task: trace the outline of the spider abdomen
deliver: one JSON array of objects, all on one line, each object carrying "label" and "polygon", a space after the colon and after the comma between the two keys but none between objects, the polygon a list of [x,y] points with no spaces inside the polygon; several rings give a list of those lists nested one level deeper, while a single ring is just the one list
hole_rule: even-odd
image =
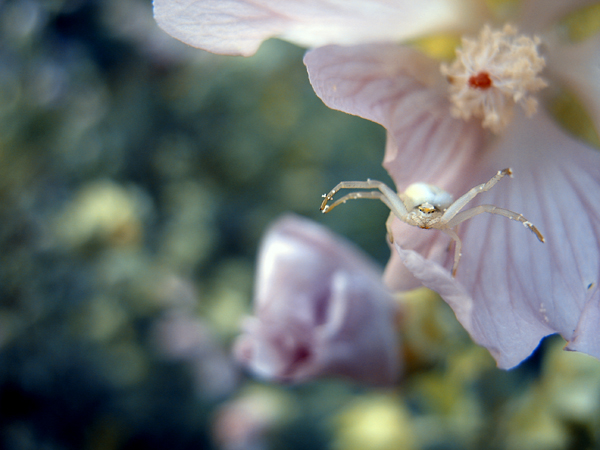
[{"label": "spider abdomen", "polygon": [[432,206],[436,211],[444,210],[453,203],[453,199],[452,195],[436,186],[425,183],[413,183],[407,187],[401,197],[408,211],[418,208],[422,212],[426,212],[427,206],[428,205]]}]

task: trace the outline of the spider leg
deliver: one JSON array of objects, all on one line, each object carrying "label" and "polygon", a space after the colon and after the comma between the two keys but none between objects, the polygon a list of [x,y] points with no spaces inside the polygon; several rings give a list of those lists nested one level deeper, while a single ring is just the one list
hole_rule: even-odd
[{"label": "spider leg", "polygon": [[[324,199],[319,209],[325,214],[336,206],[348,200],[353,199],[362,198],[379,199],[385,203],[395,215],[404,221],[408,213],[404,204],[398,195],[390,188],[385,184],[379,181],[369,179],[366,181],[347,181],[341,182],[328,193],[323,195]],[[370,189],[375,191],[364,193],[357,192],[348,194],[328,206],[328,202],[332,200],[334,195],[342,189]]]},{"label": "spider leg", "polygon": [[462,253],[461,254],[462,246],[462,242],[458,235],[454,230],[450,229],[442,229],[442,231],[451,237],[455,242],[455,247],[454,262],[452,272],[452,277],[456,277],[456,273]]},{"label": "spider leg", "polygon": [[476,207],[466,210],[455,215],[447,224],[448,228],[453,228],[465,221],[479,214],[487,212],[493,214],[501,215],[510,219],[518,221],[531,230],[542,243],[546,241],[538,229],[521,214],[491,205],[481,205]]},{"label": "spider leg", "polygon": [[474,187],[458,199],[448,207],[442,216],[440,222],[443,223],[450,223],[455,215],[456,216],[460,210],[476,196],[481,193],[489,190],[502,178],[506,175],[512,176],[512,170],[509,168],[496,172],[498,173],[487,182]]},{"label": "spider leg", "polygon": [[[452,232],[453,230],[457,235],[459,231],[460,224],[455,227],[452,228]],[[450,251],[452,245],[452,241],[451,240],[448,244],[448,249],[446,250]]]},{"label": "spider leg", "polygon": [[[367,191],[363,192],[352,192],[343,196],[331,204],[327,204],[321,207],[321,211],[324,213],[330,212],[333,208],[339,205],[344,203],[349,200],[354,199],[379,199],[391,209],[392,208],[388,200],[381,192],[377,191]],[[326,202],[326,200],[323,201]]]}]

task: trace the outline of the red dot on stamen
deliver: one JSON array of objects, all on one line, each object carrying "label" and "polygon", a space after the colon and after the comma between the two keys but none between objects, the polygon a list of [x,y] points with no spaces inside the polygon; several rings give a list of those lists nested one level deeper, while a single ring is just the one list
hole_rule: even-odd
[{"label": "red dot on stamen", "polygon": [[468,81],[469,87],[473,88],[482,89],[489,89],[492,85],[492,80],[487,72],[481,72],[477,74],[470,77]]}]

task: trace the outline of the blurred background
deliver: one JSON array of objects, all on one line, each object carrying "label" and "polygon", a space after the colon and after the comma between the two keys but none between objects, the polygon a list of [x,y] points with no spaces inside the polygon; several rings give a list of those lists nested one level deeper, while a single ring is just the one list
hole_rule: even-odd
[{"label": "blurred background", "polygon": [[407,371],[395,389],[381,390],[329,379],[295,387],[270,385],[249,378],[229,356],[242,316],[250,314],[256,249],[267,225],[289,210],[317,220],[356,243],[384,265],[389,255],[384,226],[389,211],[380,202],[355,202],[324,217],[319,212],[320,196],[341,180],[390,179],[381,167],[386,133],[376,124],[327,109],[311,90],[302,61],[303,50],[279,41],[268,41],[251,59],[218,56],[184,46],[161,31],[153,21],[151,0],[0,0],[0,449],[234,449],[238,450],[287,449],[600,449],[600,363],[584,355],[562,352],[563,340],[548,338],[530,359],[511,372],[499,371],[487,351],[473,345],[446,305],[434,294],[422,289],[401,298],[414,319],[402,333]]}]

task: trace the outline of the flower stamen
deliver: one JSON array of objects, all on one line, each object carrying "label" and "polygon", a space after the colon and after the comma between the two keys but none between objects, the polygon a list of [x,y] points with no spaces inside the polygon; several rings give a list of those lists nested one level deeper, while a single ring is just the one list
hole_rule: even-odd
[{"label": "flower stamen", "polygon": [[452,115],[467,120],[475,116],[482,118],[482,126],[488,128],[497,133],[503,130],[511,120],[515,103],[520,105],[529,117],[537,111],[537,100],[530,95],[548,85],[539,75],[545,65],[545,60],[538,52],[539,38],[518,35],[515,27],[507,25],[500,31],[494,31],[488,26],[484,27],[477,39],[462,38],[462,48],[456,50],[457,58],[451,65],[442,64],[441,70],[450,83],[450,98],[453,104]]}]

